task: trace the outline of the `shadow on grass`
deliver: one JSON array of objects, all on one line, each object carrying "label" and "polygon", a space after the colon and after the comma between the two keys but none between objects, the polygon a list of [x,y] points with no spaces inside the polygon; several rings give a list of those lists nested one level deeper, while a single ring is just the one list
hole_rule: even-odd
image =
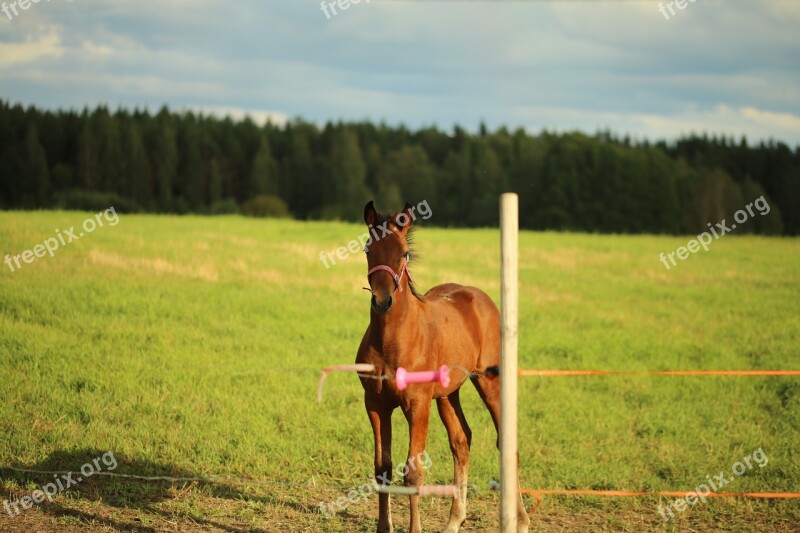
[{"label": "shadow on grass", "polygon": [[[19,464],[0,466],[0,482],[11,482],[23,488],[31,484],[42,487],[60,480],[65,492],[72,496],[94,501],[102,501],[106,506],[133,511],[128,513],[117,513],[107,509],[94,513],[76,509],[62,502],[63,494],[56,495],[51,502],[45,501],[37,505],[44,513],[59,517],[71,517],[85,524],[101,525],[122,531],[153,532],[157,530],[142,524],[135,511],[160,516],[173,523],[178,518],[203,526],[231,532],[264,531],[250,526],[234,526],[213,521],[191,513],[177,515],[158,508],[156,504],[176,498],[182,492],[194,489],[207,496],[239,502],[254,502],[279,509],[287,507],[308,515],[315,515],[319,511],[272,494],[279,490],[271,490],[269,495],[255,494],[243,486],[260,484],[258,480],[215,479],[209,482],[204,475],[178,468],[170,464],[105,455],[107,463],[102,460],[107,451],[92,449],[56,451],[42,461],[34,464]],[[80,473],[83,465],[91,465],[94,471],[112,474],[177,478],[170,480],[147,480],[96,474],[86,477]],[[24,496],[32,496],[33,487],[0,493],[0,499],[15,503]],[[10,466],[25,470],[48,472],[73,472],[70,479],[75,483],[67,488],[68,481],[60,474],[15,471]],[[13,506],[10,512],[6,508],[0,509],[3,515],[15,513]],[[20,503],[18,508],[21,514],[27,513]],[[120,514],[131,517],[120,522]],[[272,489],[281,489],[276,483]],[[94,463],[97,458],[98,469]]]}]

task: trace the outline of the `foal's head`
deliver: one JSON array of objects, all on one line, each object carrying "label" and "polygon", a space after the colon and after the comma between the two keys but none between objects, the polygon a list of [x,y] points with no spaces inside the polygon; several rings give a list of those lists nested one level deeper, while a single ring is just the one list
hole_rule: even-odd
[{"label": "foal's head", "polygon": [[411,227],[415,216],[413,207],[407,203],[403,210],[397,213],[381,214],[375,208],[372,201],[365,205],[364,220],[369,229],[370,239],[365,246],[369,272],[368,279],[372,295],[372,309],[377,313],[383,315],[389,312],[395,300],[396,293],[404,291],[403,286],[406,285],[411,293],[417,297],[408,274],[407,265],[411,258]]}]

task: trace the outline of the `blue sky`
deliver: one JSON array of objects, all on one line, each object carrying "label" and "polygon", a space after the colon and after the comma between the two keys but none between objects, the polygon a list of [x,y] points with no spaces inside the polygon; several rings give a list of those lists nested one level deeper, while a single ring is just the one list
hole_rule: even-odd
[{"label": "blue sky", "polygon": [[364,0],[327,18],[318,0],[213,1],[209,0],[142,0],[136,1],[42,0],[10,19],[0,11],[0,98],[48,108],[111,106],[188,109],[281,121],[297,117],[321,123],[328,120],[371,120],[417,127],[433,125],[449,130],[455,123],[474,130],[482,120],[490,127],[595,131],[601,127],[637,138],[668,139],[691,132],[746,134],[751,141],[772,138],[800,145],[800,0],[696,0],[666,19],[659,10],[659,1],[513,2]]}]

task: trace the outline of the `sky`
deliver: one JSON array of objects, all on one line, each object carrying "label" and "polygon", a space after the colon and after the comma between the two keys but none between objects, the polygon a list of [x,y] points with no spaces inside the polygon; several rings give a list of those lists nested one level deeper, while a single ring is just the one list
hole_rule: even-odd
[{"label": "sky", "polygon": [[796,146],[800,141],[800,0],[682,0],[683,10],[671,1],[500,1],[362,0],[358,4],[325,0],[324,11],[319,0],[139,0],[135,1],[41,0],[24,10],[13,0],[0,0],[10,15],[0,12],[0,99],[50,109],[95,106],[186,109],[280,123],[296,118],[317,122],[366,120],[416,128],[434,126],[450,131],[456,124],[474,131],[482,121],[490,128],[595,132],[603,128],[638,139],[673,139],[688,133],[722,134],[755,141],[774,139]]}]

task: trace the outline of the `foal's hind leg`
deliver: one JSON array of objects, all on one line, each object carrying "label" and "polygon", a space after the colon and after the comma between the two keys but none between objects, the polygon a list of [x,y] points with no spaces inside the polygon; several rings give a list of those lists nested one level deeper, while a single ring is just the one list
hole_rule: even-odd
[{"label": "foal's hind leg", "polygon": [[469,457],[472,434],[464,416],[460,403],[459,391],[458,389],[446,397],[437,398],[437,406],[440,417],[446,428],[454,461],[454,483],[458,488],[458,492],[452,503],[449,522],[443,533],[456,533],[466,518],[466,505]]},{"label": "foal's hind leg", "polygon": [[[500,378],[491,379],[485,376],[476,376],[471,379],[479,394],[489,411],[498,434],[497,445],[499,450],[500,398]],[[526,511],[520,494],[518,500],[518,532],[523,533],[528,531],[530,519]],[[517,453],[517,464],[519,464],[519,456]]]}]

